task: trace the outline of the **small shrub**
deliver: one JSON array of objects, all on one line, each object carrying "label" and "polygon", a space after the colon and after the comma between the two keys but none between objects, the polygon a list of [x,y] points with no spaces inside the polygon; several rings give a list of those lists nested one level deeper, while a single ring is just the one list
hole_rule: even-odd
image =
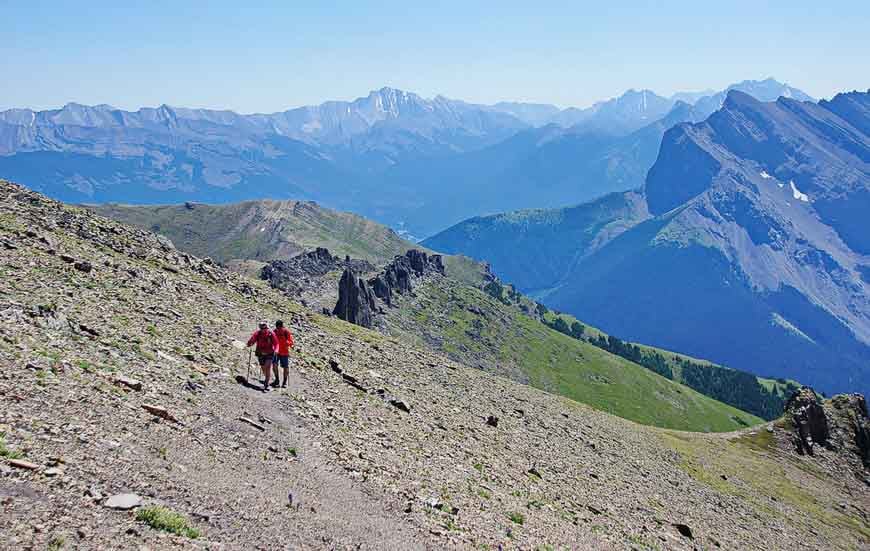
[{"label": "small shrub", "polygon": [[139,509],[136,515],[136,519],[147,524],[153,528],[193,539],[197,538],[201,535],[198,529],[192,526],[184,516],[165,507],[159,506],[152,506]]},{"label": "small shrub", "polygon": [[296,449],[295,447],[291,447],[287,449],[287,453],[292,457],[296,458],[298,454]]},{"label": "small shrub", "polygon": [[20,459],[24,456],[21,452],[9,449],[6,445],[5,440],[5,434],[0,432],[0,456],[9,459]]},{"label": "small shrub", "polygon": [[81,370],[87,373],[94,373],[96,370],[94,366],[88,362],[84,360],[81,360],[78,365]]},{"label": "small shrub", "polygon": [[65,537],[57,535],[59,536],[54,536],[48,541],[47,546],[47,551],[60,551],[64,546],[66,542]]},{"label": "small shrub", "polygon": [[512,512],[508,514],[508,518],[514,523],[519,525],[523,525],[525,520],[523,514],[519,512]]}]

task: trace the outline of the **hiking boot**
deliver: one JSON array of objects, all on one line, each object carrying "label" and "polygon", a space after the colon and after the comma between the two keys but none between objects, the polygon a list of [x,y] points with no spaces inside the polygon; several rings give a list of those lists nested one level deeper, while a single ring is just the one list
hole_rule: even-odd
[{"label": "hiking boot", "polygon": [[275,379],[272,384],[271,386],[275,388],[278,388],[279,386],[279,380],[277,379]]},{"label": "hiking boot", "polygon": [[281,386],[282,388],[286,388],[287,387],[287,383],[288,382],[284,381]]}]

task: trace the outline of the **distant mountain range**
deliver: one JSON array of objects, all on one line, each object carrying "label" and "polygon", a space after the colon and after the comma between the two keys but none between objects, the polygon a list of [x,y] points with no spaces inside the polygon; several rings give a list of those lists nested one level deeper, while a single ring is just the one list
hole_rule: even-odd
[{"label": "distant mountain range", "polygon": [[[655,157],[664,130],[677,122],[702,120],[720,106],[726,91],[705,95],[686,93],[664,98],[648,90],[632,91],[585,109],[560,109],[551,105],[506,102],[488,106],[471,104],[438,96],[431,99],[387,87],[350,102],[333,101],[271,114],[240,115],[233,112],[163,106],[130,112],[103,105],[90,107],[71,103],[61,109],[36,112],[24,108],[0,112],[0,175],[17,180],[57,198],[72,202],[170,203],[188,200],[222,202],[259,198],[313,199],[336,208],[354,211],[419,237],[432,234],[469,216],[518,208],[561,206],[640,186]],[[811,99],[798,90],[771,79],[731,85],[767,102],[780,96]]]},{"label": "distant mountain range", "polygon": [[870,192],[870,93],[844,93],[818,104],[782,97],[774,102],[763,102],[734,89],[727,94],[722,108],[700,123],[681,123],[667,130],[642,192],[615,194],[571,208],[535,210],[472,218],[425,241],[425,246],[448,253],[461,253],[490,261],[500,276],[537,295],[552,307],[564,310],[622,337],[692,354],[771,376],[793,377],[826,390],[870,390]]}]

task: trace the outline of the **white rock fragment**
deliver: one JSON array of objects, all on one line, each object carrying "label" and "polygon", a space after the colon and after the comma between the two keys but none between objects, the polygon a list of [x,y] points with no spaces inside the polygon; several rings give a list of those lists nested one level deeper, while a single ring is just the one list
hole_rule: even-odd
[{"label": "white rock fragment", "polygon": [[142,498],[136,494],[126,493],[124,494],[117,494],[108,498],[104,504],[108,508],[119,510],[127,510],[139,507],[142,503]]}]

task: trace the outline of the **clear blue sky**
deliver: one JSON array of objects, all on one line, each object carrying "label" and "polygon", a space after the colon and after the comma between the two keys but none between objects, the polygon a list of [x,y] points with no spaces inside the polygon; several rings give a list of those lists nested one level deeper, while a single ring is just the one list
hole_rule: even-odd
[{"label": "clear blue sky", "polygon": [[231,109],[243,112],[271,112],[330,99],[351,99],[386,85],[430,96],[439,94],[475,102],[518,100],[582,106],[618,95],[628,88],[649,88],[661,93],[722,87],[735,81],[773,76],[821,98],[840,90],[870,88],[870,2],[742,1],[575,2],[485,1],[393,2],[184,2],[143,1],[129,2],[57,2],[0,0],[3,33],[0,39],[0,109],[12,107],[53,108],[71,101],[89,104],[108,103],[125,109],[163,104]]}]

